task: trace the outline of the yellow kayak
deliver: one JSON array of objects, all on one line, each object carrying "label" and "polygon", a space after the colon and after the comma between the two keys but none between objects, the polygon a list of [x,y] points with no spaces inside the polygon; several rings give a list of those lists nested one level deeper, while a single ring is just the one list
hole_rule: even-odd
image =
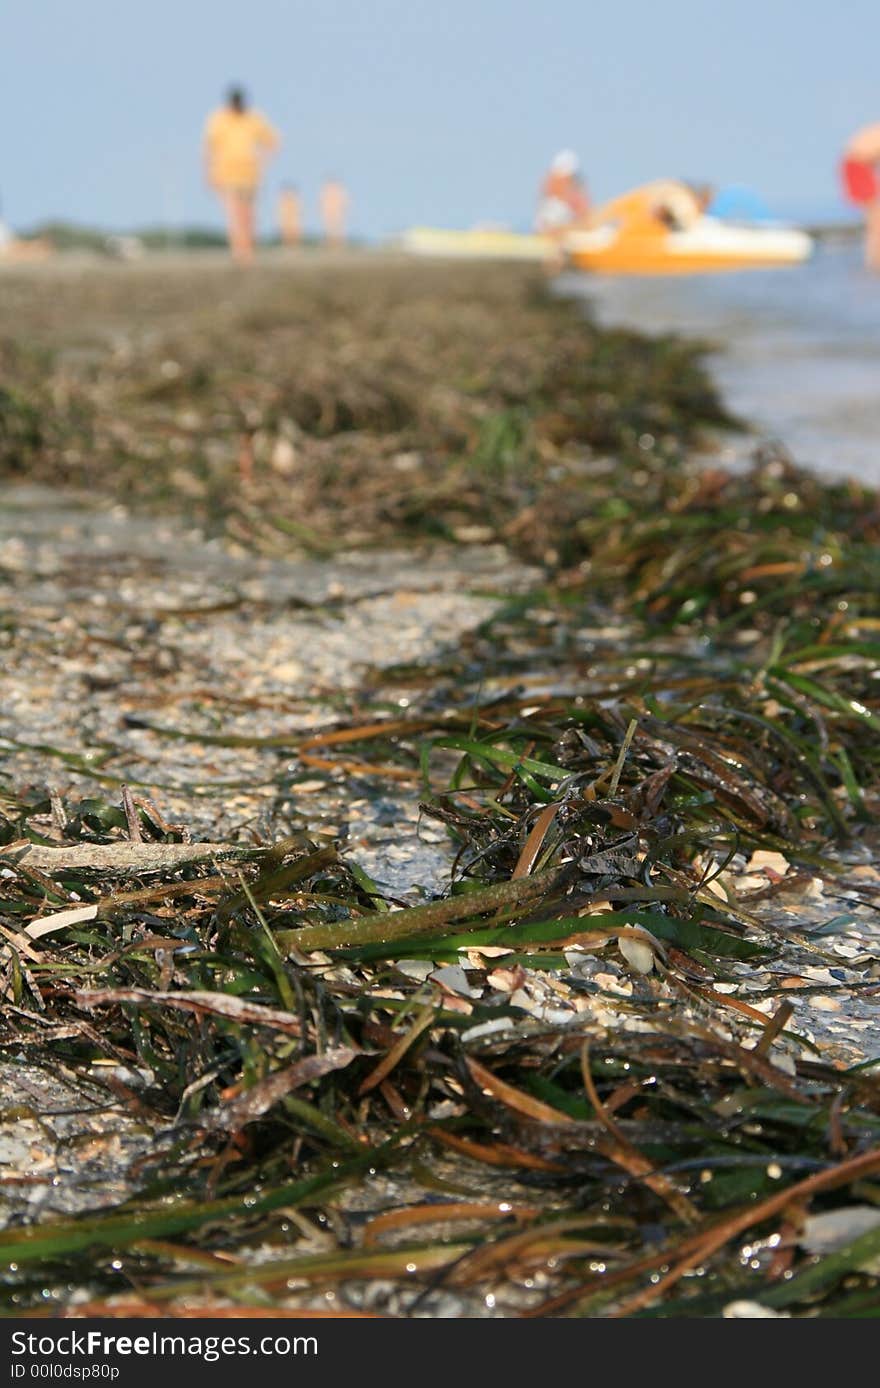
[{"label": "yellow kayak", "polygon": [[539,235],[527,235],[499,229],[452,230],[417,227],[404,232],[397,240],[396,245],[409,254],[447,258],[542,261],[551,257],[556,249],[547,238]]}]

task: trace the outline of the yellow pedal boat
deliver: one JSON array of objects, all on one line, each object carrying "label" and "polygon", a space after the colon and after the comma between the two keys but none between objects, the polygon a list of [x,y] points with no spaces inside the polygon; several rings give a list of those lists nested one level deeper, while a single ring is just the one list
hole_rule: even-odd
[{"label": "yellow pedal boat", "polygon": [[493,227],[458,231],[418,227],[403,234],[397,244],[410,254],[455,258],[534,261],[557,267],[560,262],[576,269],[600,274],[653,275],[687,274],[791,266],[804,262],[812,252],[812,239],[802,230],[782,225],[726,222],[700,212],[701,204],[688,186],[672,180],[655,180],[608,203],[594,213],[588,226],[567,230],[560,239],[541,234],[525,235]]},{"label": "yellow pedal boat", "polygon": [[576,269],[603,274],[654,275],[688,274],[792,266],[804,262],[812,252],[812,239],[799,229],[782,226],[750,226],[730,224],[705,216],[686,229],[671,229],[662,225],[602,226],[570,232],[563,241],[566,258]]}]

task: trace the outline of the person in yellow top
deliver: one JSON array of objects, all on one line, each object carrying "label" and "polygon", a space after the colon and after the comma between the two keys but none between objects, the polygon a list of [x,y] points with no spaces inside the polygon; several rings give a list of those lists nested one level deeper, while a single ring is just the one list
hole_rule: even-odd
[{"label": "person in yellow top", "polygon": [[249,108],[244,91],[236,87],[229,91],[226,105],[211,113],[205,125],[204,148],[207,180],[219,195],[226,209],[229,244],[234,259],[241,263],[248,263],[253,259],[254,236],[254,205],[265,159],[279,148],[279,134],[262,114]]}]

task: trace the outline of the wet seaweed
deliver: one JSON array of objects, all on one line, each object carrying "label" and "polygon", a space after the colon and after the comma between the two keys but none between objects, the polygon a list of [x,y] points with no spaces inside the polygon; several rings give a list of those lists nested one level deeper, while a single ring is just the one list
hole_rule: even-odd
[{"label": "wet seaweed", "polygon": [[[320,731],[251,735],[150,713],[138,723],[168,745],[255,747],[340,789],[407,782],[420,792],[422,823],[443,828],[453,860],[447,892],[416,904],[390,898],[358,863],[353,846],[312,829],[199,852],[157,806],[120,789],[137,781],[105,769],[114,753],[42,749],[93,780],[88,796],[4,784],[0,798],[1,1053],[10,1074],[26,1064],[65,1078],[89,1104],[136,1116],[153,1143],[126,1167],[126,1190],[74,1216],[33,1218],[21,1203],[0,1237],[0,1279],[7,1313],[58,1311],[77,1293],[79,1314],[166,1314],[195,1300],[205,1313],[299,1307],[439,1315],[444,1307],[511,1315],[717,1315],[742,1298],[796,1315],[877,1314],[877,1233],[844,1222],[854,1207],[878,1204],[880,1096],[873,1064],[848,1063],[804,1032],[791,1000],[841,965],[823,932],[778,925],[761,907],[770,892],[797,897],[816,875],[841,883],[873,839],[879,779],[877,496],[855,485],[820,482],[777,451],[729,473],[693,448],[729,421],[690,344],[601,331],[527,275],[388,266],[296,277],[293,308],[270,277],[226,309],[228,354],[211,347],[217,306],[194,303],[187,331],[170,318],[168,290],[147,277],[133,288],[167,338],[71,360],[61,353],[39,381],[23,357],[2,417],[0,467],[168,505],[270,553],[293,539],[307,550],[436,534],[464,541],[498,539],[543,568],[540,587],[507,603],[438,663],[372,673],[348,715]],[[811,1219],[834,1210],[844,1221],[838,1247],[810,1253]],[[848,986],[874,998],[877,959],[847,960]],[[47,1165],[0,1178],[46,1187]],[[153,844],[167,850],[166,867],[144,867]],[[308,333],[309,370],[290,369]],[[234,694],[199,690],[224,710]],[[388,693],[406,685],[404,710]]]}]

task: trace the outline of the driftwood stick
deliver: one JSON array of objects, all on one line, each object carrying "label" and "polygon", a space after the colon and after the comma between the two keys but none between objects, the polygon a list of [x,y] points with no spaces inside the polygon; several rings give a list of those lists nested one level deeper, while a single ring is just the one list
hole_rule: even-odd
[{"label": "driftwood stick", "polygon": [[264,847],[206,842],[183,844],[171,844],[121,841],[109,844],[79,844],[56,847],[27,843],[8,846],[0,855],[0,863],[12,867],[19,866],[52,875],[69,870],[92,871],[118,877],[167,872],[184,867],[217,860],[238,862],[259,859],[269,851]]}]

